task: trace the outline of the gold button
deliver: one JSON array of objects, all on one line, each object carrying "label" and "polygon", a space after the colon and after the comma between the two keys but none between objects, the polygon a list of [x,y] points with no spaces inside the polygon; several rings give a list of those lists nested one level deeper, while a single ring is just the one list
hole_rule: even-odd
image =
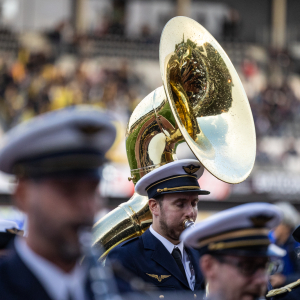
[{"label": "gold button", "polygon": [[160,295],[159,298],[162,298],[160,299],[164,298],[164,295]]},{"label": "gold button", "polygon": [[197,296],[198,295],[194,294],[194,298],[197,298]]}]

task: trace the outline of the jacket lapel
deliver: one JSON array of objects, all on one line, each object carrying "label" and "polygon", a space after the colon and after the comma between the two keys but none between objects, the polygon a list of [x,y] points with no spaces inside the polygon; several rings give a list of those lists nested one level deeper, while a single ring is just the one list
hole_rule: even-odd
[{"label": "jacket lapel", "polygon": [[[143,241],[145,250],[146,249],[150,249],[154,251],[153,252],[151,258],[153,260],[159,264],[180,281],[189,289],[190,289],[189,285],[186,278],[184,276],[177,265],[175,260],[162,243],[155,237],[154,237],[148,229],[142,236]],[[163,274],[159,274],[157,275],[161,275]]]}]

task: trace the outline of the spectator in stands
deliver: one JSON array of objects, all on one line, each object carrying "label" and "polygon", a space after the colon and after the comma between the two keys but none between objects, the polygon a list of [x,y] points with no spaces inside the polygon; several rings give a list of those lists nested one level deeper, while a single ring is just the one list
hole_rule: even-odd
[{"label": "spectator in stands", "polygon": [[[147,87],[140,77],[133,73],[130,69],[126,61],[117,68],[111,69],[107,69],[97,65],[91,69],[88,59],[80,61],[75,59],[70,62],[68,59],[60,58],[56,61],[52,62],[46,57],[39,55],[20,55],[19,59],[11,61],[6,59],[0,60],[0,124],[5,130],[15,125],[20,122],[31,118],[42,113],[67,106],[85,103],[99,106],[109,108],[124,115],[123,119],[127,122],[129,116],[142,97],[151,91]],[[64,65],[68,65],[66,72]]]},{"label": "spectator in stands", "polygon": [[293,239],[292,234],[294,230],[300,223],[300,215],[293,205],[287,202],[281,202],[276,204],[283,214],[283,218],[282,221],[270,235],[271,241],[286,251],[286,255],[282,258],[284,262],[282,272],[272,275],[270,280],[273,287],[276,288],[281,287],[295,281],[300,278],[300,261],[297,257],[297,252],[296,248],[300,246],[300,244]]},{"label": "spectator in stands", "polygon": [[239,11],[233,8],[230,8],[229,10],[228,17],[224,20],[223,27],[223,36],[224,40],[233,42],[237,40],[239,36],[240,24],[240,16]]}]

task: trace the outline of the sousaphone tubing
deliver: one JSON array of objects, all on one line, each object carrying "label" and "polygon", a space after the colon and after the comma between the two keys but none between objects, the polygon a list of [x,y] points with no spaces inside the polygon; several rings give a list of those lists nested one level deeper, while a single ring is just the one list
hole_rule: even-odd
[{"label": "sousaphone tubing", "polygon": [[[244,89],[237,73],[226,53],[209,32],[197,22],[187,17],[175,17],[168,22],[164,28],[161,36],[159,53],[160,69],[163,85],[152,92],[141,101],[132,114],[127,127],[126,138],[126,149],[131,172],[130,180],[135,184],[141,177],[155,169],[176,159],[176,148],[181,143],[186,142],[191,150],[207,171],[222,181],[232,184],[240,183],[248,177],[254,165],[256,149],[256,137],[253,119],[249,103]],[[103,257],[114,247],[123,241],[142,234],[152,223],[152,216],[148,206],[148,198],[135,193],[131,199],[117,207],[94,225],[94,245],[101,244],[105,250]]]}]

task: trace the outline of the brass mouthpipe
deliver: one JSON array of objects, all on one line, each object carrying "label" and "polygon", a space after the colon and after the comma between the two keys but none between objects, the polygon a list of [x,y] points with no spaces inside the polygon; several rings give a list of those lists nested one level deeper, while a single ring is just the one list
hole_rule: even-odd
[{"label": "brass mouthpipe", "polygon": [[193,220],[191,219],[187,219],[183,222],[183,226],[185,230],[186,229],[190,227],[193,227],[195,224]]}]

